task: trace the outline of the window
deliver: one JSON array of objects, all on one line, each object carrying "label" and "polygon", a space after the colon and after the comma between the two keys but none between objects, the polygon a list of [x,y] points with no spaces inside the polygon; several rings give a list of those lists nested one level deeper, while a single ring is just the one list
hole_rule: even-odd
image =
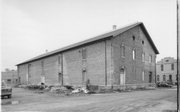
[{"label": "window", "polygon": [[142,43],[144,46],[144,41],[142,39]]},{"label": "window", "polygon": [[142,53],[142,62],[145,62],[145,53]]},{"label": "window", "polygon": [[133,38],[133,41],[135,41],[135,36],[131,37]]},{"label": "window", "polygon": [[87,53],[86,48],[83,48],[82,51],[82,59],[86,59],[87,57]]},{"label": "window", "polygon": [[174,70],[174,64],[171,64],[171,70]]},{"label": "window", "polygon": [[136,56],[135,55],[135,50],[132,51],[133,59],[134,61]]},{"label": "window", "polygon": [[11,79],[7,79],[7,82],[11,82]]},{"label": "window", "polygon": [[152,55],[149,55],[149,63],[152,63]]},{"label": "window", "polygon": [[163,81],[166,81],[166,77],[167,76],[163,75]]},{"label": "window", "polygon": [[160,76],[158,74],[157,76],[157,80],[159,83],[160,79]]},{"label": "window", "polygon": [[125,57],[125,48],[124,44],[122,44],[121,49],[121,56],[124,57]]},{"label": "window", "polygon": [[144,81],[144,76],[145,72],[143,70],[142,72],[142,81]]},{"label": "window", "polygon": [[172,75],[169,75],[169,81],[172,82]]},{"label": "window", "polygon": [[149,83],[152,83],[152,72],[149,72]]},{"label": "window", "polygon": [[161,66],[161,70],[162,72],[164,68],[162,64]]}]

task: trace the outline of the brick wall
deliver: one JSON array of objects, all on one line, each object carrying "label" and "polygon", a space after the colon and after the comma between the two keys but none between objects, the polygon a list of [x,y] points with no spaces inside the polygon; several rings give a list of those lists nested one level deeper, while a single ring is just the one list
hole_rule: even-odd
[{"label": "brick wall", "polygon": [[[110,69],[111,65],[110,60],[111,62],[110,55],[110,41],[107,41],[106,44],[105,44],[105,40],[101,42],[93,43],[93,44],[81,47],[73,50],[67,51],[63,53],[63,74],[64,84],[77,85],[82,85],[83,83],[83,79],[82,74],[83,68],[86,69],[85,77],[85,81],[89,79],[91,84],[100,85],[105,85],[105,67],[107,68],[107,82],[108,86],[111,82],[110,81],[110,77],[111,71],[110,73],[111,67]],[[87,58],[84,60],[82,60],[82,49],[85,48],[87,53]],[[106,50],[107,66],[105,66],[105,46],[106,45]]]},{"label": "brick wall", "polygon": [[51,85],[56,84],[60,83],[58,81],[58,55],[53,55],[55,56],[48,57],[44,59],[43,58],[44,64],[44,71],[45,79],[45,83],[50,85],[53,84]]},{"label": "brick wall", "polygon": [[36,84],[40,83],[40,79],[42,70],[41,65],[41,61],[39,60],[40,61],[35,61],[31,63],[30,62],[29,69],[29,84]]},{"label": "brick wall", "polygon": [[18,75],[20,78],[20,83],[23,84],[27,84],[27,70],[28,66],[27,68],[28,65],[27,64],[23,64],[23,65],[18,66],[18,71],[19,71]]},{"label": "brick wall", "polygon": [[[155,73],[155,54],[146,38],[144,34],[141,30],[139,26],[136,27],[119,35],[112,40],[113,48],[114,72],[113,76],[114,80],[114,84],[117,85],[120,83],[120,69],[121,67],[125,67],[126,75],[126,84],[144,83],[148,83],[149,81],[149,72],[151,71],[153,75],[152,83],[153,81],[154,83]],[[121,50],[121,45],[124,44],[125,46],[125,57],[122,57]],[[134,61],[133,59],[132,52],[134,48],[135,50],[136,57]],[[152,55],[153,59],[153,63],[150,64],[149,61],[149,55]],[[145,52],[145,61],[143,64],[142,59],[142,53]],[[142,79],[142,73],[143,69],[145,71],[144,82]],[[144,45],[142,44],[142,40],[144,41]],[[135,38],[135,40],[133,40],[133,35]]]},{"label": "brick wall", "polygon": [[[95,42],[91,44],[84,46],[65,51],[61,53],[36,61],[28,63],[32,65],[29,68],[29,73],[31,77],[29,79],[31,83],[37,83],[41,81],[41,75],[45,75],[45,84],[55,84],[60,83],[61,85],[60,79],[58,76],[59,73],[63,73],[63,85],[82,85],[89,78],[91,84],[98,85],[119,85],[120,81],[120,68],[123,67],[125,68],[126,76],[126,84],[149,83],[149,73],[151,70],[153,78],[152,81],[153,83],[155,79],[155,54],[145,35],[139,26],[136,27],[121,34],[115,37],[110,40],[106,40]],[[19,75],[21,78],[21,83],[25,84],[27,80],[26,79],[26,75],[28,72],[28,65],[24,64],[19,66]],[[125,46],[125,58],[121,56],[121,46],[123,43]],[[86,49],[87,54],[87,58],[84,60],[82,60],[82,49]],[[136,58],[137,59],[133,60],[132,55],[132,51],[134,48],[136,52]],[[152,55],[153,59],[153,63],[149,63],[149,55]],[[142,53],[145,52],[145,62],[142,62]],[[84,82],[83,81],[82,72],[85,68],[85,75]],[[142,79],[142,71],[145,71],[144,82]],[[133,35],[136,38],[133,41]],[[144,41],[144,45],[142,44],[142,40]],[[42,64],[43,61],[43,66]]]}]

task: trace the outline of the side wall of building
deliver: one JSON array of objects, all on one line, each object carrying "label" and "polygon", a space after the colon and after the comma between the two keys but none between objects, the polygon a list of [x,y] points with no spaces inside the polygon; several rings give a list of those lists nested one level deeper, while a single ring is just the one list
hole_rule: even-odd
[{"label": "side wall of building", "polygon": [[[154,83],[155,81],[155,60],[156,56],[150,44],[145,35],[139,26],[136,27],[121,34],[116,37],[112,40],[113,49],[114,69],[114,83],[115,85],[119,85],[120,83],[120,69],[123,68],[125,69],[126,76],[125,81],[126,84],[134,84],[145,83],[149,83],[149,72],[152,72],[152,81],[150,82]],[[122,45],[125,46],[125,56],[122,56]],[[145,60],[143,63],[142,60],[142,53],[145,53]],[[152,57],[152,61],[153,62],[149,63],[149,55],[153,56]],[[135,58],[133,61],[133,49],[135,52]],[[142,76],[142,72],[144,71],[144,76]],[[145,44],[142,44],[142,40],[143,42]]]},{"label": "side wall of building", "polygon": [[[81,85],[85,84],[87,80],[89,80],[91,84],[98,85],[109,85],[110,83],[110,66],[111,68],[110,61],[111,63],[110,54],[110,41],[106,41],[108,40],[104,41],[96,42],[95,43],[88,45],[75,49],[67,51],[63,53],[63,70],[64,84],[67,85]],[[85,51],[86,58],[84,60],[82,56],[83,48]],[[105,59],[106,57],[106,61]]]},{"label": "side wall of building", "polygon": [[[89,80],[91,84],[98,85],[110,85],[111,83],[111,64],[111,41],[109,40],[102,40],[104,41],[95,42],[91,44],[65,51],[61,53],[35,61],[25,64],[18,66],[18,68],[21,84],[37,84],[41,82],[42,82],[42,77],[46,77],[44,79],[46,84],[50,85],[55,84],[74,85],[85,85],[86,81]],[[85,54],[87,59],[83,59],[82,55],[82,51],[84,48],[86,52]]]}]

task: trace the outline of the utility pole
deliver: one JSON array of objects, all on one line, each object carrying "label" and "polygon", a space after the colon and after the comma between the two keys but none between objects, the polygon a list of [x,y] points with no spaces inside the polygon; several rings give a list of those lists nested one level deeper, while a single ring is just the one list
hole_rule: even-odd
[{"label": "utility pole", "polygon": [[178,0],[177,1],[177,112],[180,112],[179,107],[179,13],[178,15],[179,11],[179,7]]}]

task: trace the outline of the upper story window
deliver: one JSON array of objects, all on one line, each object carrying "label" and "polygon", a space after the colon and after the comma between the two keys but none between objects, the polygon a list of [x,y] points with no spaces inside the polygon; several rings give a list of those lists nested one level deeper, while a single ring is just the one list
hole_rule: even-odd
[{"label": "upper story window", "polygon": [[87,52],[86,48],[83,48],[82,51],[82,59],[87,59]]},{"label": "upper story window", "polygon": [[133,41],[135,41],[135,36],[131,37],[133,38]]},{"label": "upper story window", "polygon": [[142,45],[144,45],[144,41],[142,39]]},{"label": "upper story window", "polygon": [[121,46],[121,56],[124,57],[125,57],[125,47],[123,43]]},{"label": "upper story window", "polygon": [[174,70],[174,64],[171,64],[171,70]]},{"label": "upper story window", "polygon": [[163,71],[164,70],[164,66],[162,64],[161,66],[161,71]]},{"label": "upper story window", "polygon": [[136,57],[135,55],[136,55],[135,50],[134,49],[132,52],[133,58],[134,61]]},{"label": "upper story window", "polygon": [[152,63],[152,55],[149,55],[149,63]]},{"label": "upper story window", "polygon": [[143,51],[142,56],[142,62],[145,62],[145,53]]}]

